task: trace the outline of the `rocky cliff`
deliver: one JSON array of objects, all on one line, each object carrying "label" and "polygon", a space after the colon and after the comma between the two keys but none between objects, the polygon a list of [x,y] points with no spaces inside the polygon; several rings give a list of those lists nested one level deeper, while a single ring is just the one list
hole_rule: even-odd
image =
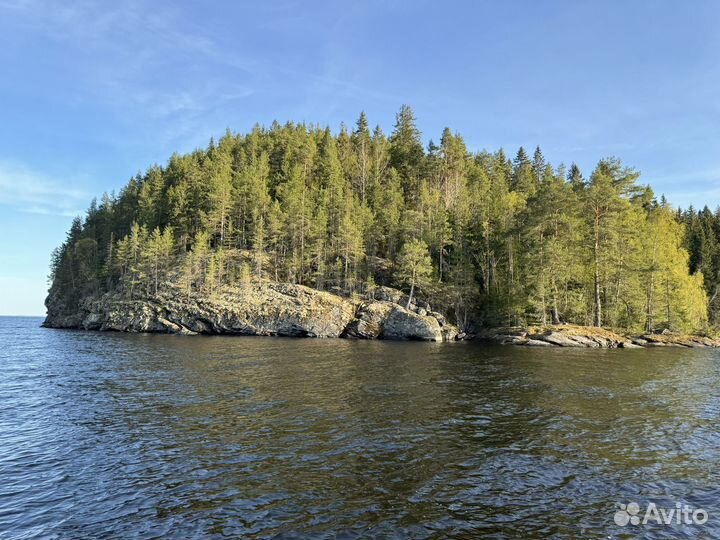
[{"label": "rocky cliff", "polygon": [[407,299],[400,291],[384,288],[378,289],[378,300],[360,302],[303,286],[283,283],[259,283],[236,288],[225,288],[210,296],[192,295],[188,298],[178,289],[165,287],[164,292],[156,296],[133,299],[114,293],[84,299],[77,310],[69,310],[57,299],[50,296],[47,301],[48,314],[43,326],[55,328],[75,328],[103,331],[260,335],[311,337],[345,337],[349,338],[438,341],[454,341],[458,335],[457,329],[446,322],[442,315],[428,310],[429,306],[407,305]]}]

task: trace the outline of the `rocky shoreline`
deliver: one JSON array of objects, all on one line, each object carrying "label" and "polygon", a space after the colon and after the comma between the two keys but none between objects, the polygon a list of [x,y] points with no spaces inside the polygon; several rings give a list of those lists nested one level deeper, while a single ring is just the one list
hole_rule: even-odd
[{"label": "rocky shoreline", "polygon": [[43,326],[51,328],[69,328],[91,330],[147,333],[196,334],[215,334],[365,339],[408,340],[446,342],[468,339],[503,345],[538,347],[612,348],[677,347],[720,347],[720,340],[701,336],[664,333],[660,334],[624,335],[602,328],[568,325],[529,327],[487,328],[466,336],[426,303],[414,300],[408,308],[408,297],[399,290],[380,286],[371,300],[352,299],[302,286],[285,283],[255,283],[243,287],[225,288],[210,296],[196,295],[187,296],[179,289],[167,284],[160,295],[129,299],[118,293],[107,293],[99,297],[86,298],[77,310],[69,310],[52,296],[47,300],[48,314]]},{"label": "rocky shoreline", "polygon": [[69,311],[52,297],[47,300],[48,314],[43,326],[51,328],[69,328],[105,331],[189,334],[224,334],[277,336],[435,341],[454,341],[462,337],[455,326],[449,324],[441,314],[431,311],[429,306],[413,302],[407,308],[407,298],[400,291],[384,287],[377,289],[376,299],[365,301],[351,299],[303,286],[284,283],[259,283],[236,288],[225,288],[210,296],[192,295],[188,298],[178,288],[164,287],[164,293],[131,300],[115,292],[85,299],[78,310]]},{"label": "rocky shoreline", "polygon": [[517,327],[484,329],[472,337],[475,339],[496,344],[541,347],[612,348],[635,349],[653,347],[684,347],[688,348],[707,347],[715,348],[720,347],[720,340],[702,336],[667,333],[634,335],[623,335],[607,329],[602,328],[570,325],[554,325],[548,326],[523,328]]}]

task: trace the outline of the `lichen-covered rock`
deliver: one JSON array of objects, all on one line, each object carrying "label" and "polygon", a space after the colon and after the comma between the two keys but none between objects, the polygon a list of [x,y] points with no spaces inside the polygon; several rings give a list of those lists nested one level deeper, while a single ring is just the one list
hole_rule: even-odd
[{"label": "lichen-covered rock", "polygon": [[584,347],[585,345],[559,333],[551,332],[543,334],[529,334],[527,339],[534,341],[542,341],[552,345],[563,347]]},{"label": "lichen-covered rock", "polygon": [[444,341],[446,342],[457,341],[461,340],[459,331],[457,327],[449,324],[441,325],[439,321],[438,322],[441,328],[441,333]]},{"label": "lichen-covered rock", "polygon": [[709,347],[720,348],[720,340],[711,338],[704,336],[694,335],[676,334],[663,331],[661,334],[645,334],[639,337],[634,338],[632,342],[648,347],[668,346],[675,347],[700,348]]},{"label": "lichen-covered rock", "polygon": [[588,327],[569,325],[556,325],[543,327],[482,329],[476,336],[477,339],[503,344],[527,345],[538,346],[542,343],[562,347],[591,348],[632,348],[633,343],[628,338],[603,328]]},{"label": "lichen-covered rock", "polygon": [[457,328],[451,325],[441,326],[436,318],[411,311],[398,304],[387,301],[376,301],[360,304],[355,319],[348,326],[345,333],[345,337],[364,339],[415,340],[430,341],[455,341],[458,333]]},{"label": "lichen-covered rock", "polygon": [[384,323],[395,305],[389,302],[381,301],[362,303],[356,314],[356,318],[349,324],[345,332],[345,337],[364,339],[377,339],[382,337]]},{"label": "lichen-covered rock", "polygon": [[[48,314],[44,326],[61,328],[81,328],[90,330],[187,334],[221,334],[266,335],[309,337],[350,337],[366,339],[398,339],[440,341],[456,340],[457,330],[453,325],[441,325],[435,317],[419,315],[396,303],[385,301],[376,301],[359,304],[349,299],[303,286],[284,283],[257,283],[237,288],[224,288],[211,296],[192,295],[188,298],[179,290],[168,285],[160,295],[130,300],[119,294],[108,293],[98,298],[86,298],[74,313],[67,315],[61,307],[48,302]],[[402,293],[393,289],[386,288],[387,295],[402,300]]]},{"label": "lichen-covered rock", "polygon": [[403,299],[407,302],[407,298],[400,290],[384,286],[380,286],[375,289],[374,294],[374,299],[380,301],[384,301],[397,304],[401,303]]},{"label": "lichen-covered rock", "polygon": [[405,340],[443,341],[443,334],[440,326],[438,322],[435,318],[427,316],[423,316],[396,305],[394,305],[392,310],[384,322],[382,335],[384,339]]},{"label": "lichen-covered rock", "polygon": [[79,315],[73,318],[57,317],[49,310],[45,325],[52,327],[76,327],[95,330],[110,330],[132,332],[152,332],[269,335],[321,337],[339,337],[354,317],[355,307],[352,302],[337,296],[298,285],[274,283],[266,283],[240,288],[227,288],[212,297],[198,297],[184,298],[180,291],[173,290],[156,297],[133,300],[127,300],[116,294],[106,294],[98,299],[90,299],[83,302]]},{"label": "lichen-covered rock", "polygon": [[647,334],[635,337],[629,337],[604,328],[569,325],[554,325],[548,326],[524,328],[520,327],[508,328],[487,328],[478,330],[475,339],[501,344],[527,345],[540,346],[540,343],[563,347],[606,348],[617,348],[634,349],[646,347],[720,347],[720,340],[704,336],[675,334]]}]

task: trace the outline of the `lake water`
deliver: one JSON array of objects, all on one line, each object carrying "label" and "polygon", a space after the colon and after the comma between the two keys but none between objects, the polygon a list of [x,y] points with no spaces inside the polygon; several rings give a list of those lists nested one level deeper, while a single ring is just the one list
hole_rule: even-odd
[{"label": "lake water", "polygon": [[[720,537],[720,353],[709,350],[665,349],[612,351],[497,347],[471,343],[437,344],[270,338],[133,335],[40,329],[38,318],[0,318],[0,538],[307,538],[648,537]],[[709,512],[704,525],[616,525],[614,518],[620,503],[673,509],[679,503]]]}]

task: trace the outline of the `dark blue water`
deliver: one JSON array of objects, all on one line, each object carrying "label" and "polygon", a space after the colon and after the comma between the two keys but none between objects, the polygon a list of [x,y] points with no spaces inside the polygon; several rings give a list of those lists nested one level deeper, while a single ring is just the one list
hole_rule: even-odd
[{"label": "dark blue water", "polygon": [[[503,348],[469,344],[390,343],[268,338],[122,335],[39,329],[40,319],[0,317],[0,538],[336,538],[619,537],[720,537],[720,353],[709,350],[667,349],[621,351]],[[708,511],[705,525],[616,525],[613,519],[620,502],[674,508],[677,502]]]}]

